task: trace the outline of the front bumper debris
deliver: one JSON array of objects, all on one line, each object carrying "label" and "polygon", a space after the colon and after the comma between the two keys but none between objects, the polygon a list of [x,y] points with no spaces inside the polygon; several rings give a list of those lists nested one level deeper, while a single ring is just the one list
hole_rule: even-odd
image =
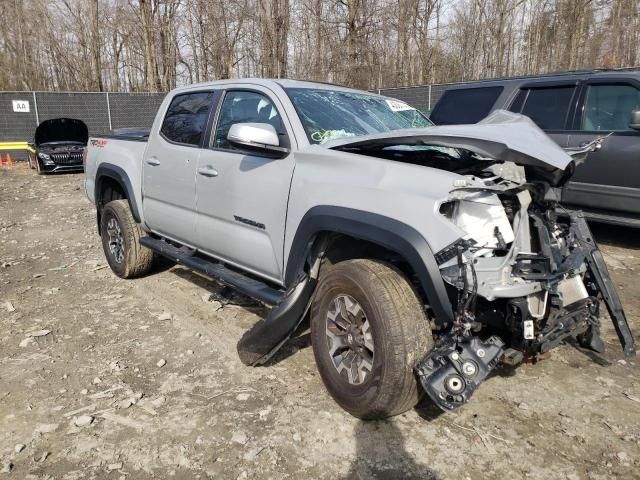
[{"label": "front bumper debris", "polygon": [[565,249],[554,243],[542,218],[533,216],[542,252],[535,254],[519,254],[513,266],[513,275],[528,281],[544,284],[542,295],[544,308],[538,314],[528,303],[529,297],[519,297],[508,300],[507,304],[510,314],[506,322],[511,328],[502,338],[496,335],[481,337],[478,333],[482,328],[476,317],[475,306],[468,310],[470,304],[468,291],[474,289],[466,283],[465,265],[459,252],[459,263],[462,295],[458,300],[464,304],[458,314],[458,321],[450,331],[441,336],[436,346],[416,367],[416,373],[424,390],[437,406],[445,411],[455,409],[468,401],[474,392],[501,360],[509,364],[509,353],[517,352],[520,359],[524,356],[533,357],[549,351],[569,337],[577,338],[581,345],[601,353],[605,348],[600,336],[599,306],[602,301],[606,306],[626,358],[635,355],[634,339],[616,289],[612,281],[602,255],[595,242],[584,217],[580,212],[571,212],[569,216]]},{"label": "front bumper debris", "polygon": [[571,212],[570,217],[572,230],[580,244],[580,248],[585,258],[594,283],[601,294],[622,347],[625,357],[635,356],[635,343],[619,296],[610,276],[602,254],[596,244],[582,212]]},{"label": "front bumper debris", "polygon": [[458,340],[453,337],[447,337],[429,353],[425,357],[418,365],[416,370],[422,386],[425,391],[438,407],[445,411],[452,410],[467,402],[476,389],[486,378],[498,363],[504,352],[505,345],[499,337],[493,336],[484,341],[477,337]]}]

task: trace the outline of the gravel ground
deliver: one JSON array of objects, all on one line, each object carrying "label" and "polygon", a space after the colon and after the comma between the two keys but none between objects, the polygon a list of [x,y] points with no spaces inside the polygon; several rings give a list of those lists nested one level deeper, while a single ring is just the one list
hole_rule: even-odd
[{"label": "gravel ground", "polygon": [[[246,298],[224,292],[219,286],[181,268],[161,262],[149,276],[134,281],[120,280],[106,267],[95,225],[95,213],[83,194],[82,175],[39,176],[23,167],[0,173],[0,478],[46,479],[110,478],[131,479],[162,478],[366,478],[479,479],[485,478],[568,479],[640,478],[640,387],[636,359],[624,360],[611,324],[604,324],[605,355],[595,355],[565,343],[546,360],[509,370],[499,369],[476,393],[471,402],[454,413],[440,414],[426,401],[413,411],[384,422],[362,422],[344,413],[327,394],[315,369],[307,332],[300,332],[267,367],[243,367],[234,348],[242,333],[266,312]],[[639,239],[637,231],[600,226],[595,229],[634,330],[640,326]]]}]

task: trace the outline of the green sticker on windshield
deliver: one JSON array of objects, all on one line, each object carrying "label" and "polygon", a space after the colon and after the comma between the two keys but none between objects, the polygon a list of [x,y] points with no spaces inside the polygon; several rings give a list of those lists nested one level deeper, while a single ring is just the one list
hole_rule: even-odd
[{"label": "green sticker on windshield", "polygon": [[356,134],[342,130],[334,130],[316,131],[311,134],[312,140],[319,143],[324,143],[328,141],[343,138],[352,137],[356,136]]}]

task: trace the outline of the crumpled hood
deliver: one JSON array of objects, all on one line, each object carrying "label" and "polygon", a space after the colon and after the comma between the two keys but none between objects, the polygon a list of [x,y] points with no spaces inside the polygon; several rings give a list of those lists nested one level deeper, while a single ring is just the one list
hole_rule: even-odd
[{"label": "crumpled hood", "polygon": [[437,126],[417,129],[408,129],[396,130],[378,134],[339,139],[326,142],[322,146],[338,150],[349,150],[353,148],[382,148],[397,145],[429,145],[465,149],[481,156],[503,161],[509,161],[520,165],[534,167],[547,172],[564,171],[572,163],[572,158],[534,123],[528,117],[503,110],[497,110],[477,124]]},{"label": "crumpled hood", "polygon": [[88,129],[85,123],[81,120],[68,118],[57,118],[43,121],[39,124],[36,130],[34,140],[36,146],[54,142],[77,142],[85,144],[88,142]]}]

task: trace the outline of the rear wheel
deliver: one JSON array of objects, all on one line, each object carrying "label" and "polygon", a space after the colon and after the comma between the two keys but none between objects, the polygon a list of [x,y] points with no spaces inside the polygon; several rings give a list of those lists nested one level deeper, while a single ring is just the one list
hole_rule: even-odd
[{"label": "rear wheel", "polygon": [[311,334],[314,353],[319,372],[327,389],[336,402],[354,416],[365,419],[378,419],[400,414],[416,405],[420,397],[417,381],[413,370],[418,361],[432,348],[433,342],[430,327],[422,305],[405,276],[391,265],[376,260],[358,259],[341,262],[333,266],[321,277],[311,309]]},{"label": "rear wheel", "polygon": [[147,274],[152,265],[154,256],[153,251],[141,245],[139,241],[143,234],[142,230],[133,217],[127,199],[110,201],[104,208],[101,217],[101,234],[104,253],[109,265],[114,273],[121,278],[134,278]]}]

